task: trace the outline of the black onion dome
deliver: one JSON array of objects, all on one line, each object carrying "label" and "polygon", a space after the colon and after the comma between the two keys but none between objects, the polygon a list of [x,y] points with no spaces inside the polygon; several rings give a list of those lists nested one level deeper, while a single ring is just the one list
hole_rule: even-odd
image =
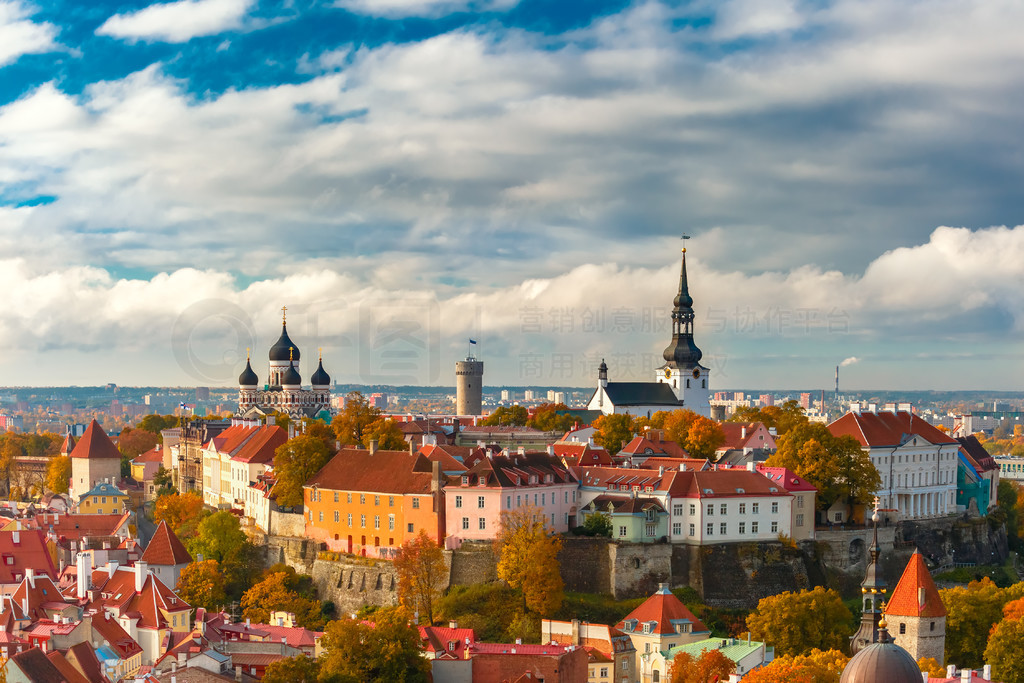
[{"label": "black onion dome", "polygon": [[920,683],[922,677],[919,667],[909,652],[894,643],[883,628],[882,642],[872,644],[859,651],[847,664],[841,676],[840,683]]},{"label": "black onion dome", "polygon": [[295,367],[294,362],[292,362],[282,376],[282,386],[296,386],[301,385],[301,377]]},{"label": "black onion dome", "polygon": [[300,360],[300,351],[288,335],[286,326],[283,322],[281,336],[271,348],[269,354],[269,361],[279,361]]},{"label": "black onion dome", "polygon": [[250,361],[247,357],[246,367],[240,375],[238,380],[239,386],[258,386],[258,377],[251,367]]},{"label": "black onion dome", "polygon": [[311,377],[311,384],[315,386],[327,386],[331,384],[331,379],[324,369],[322,363],[322,358],[321,358],[317,369]]}]

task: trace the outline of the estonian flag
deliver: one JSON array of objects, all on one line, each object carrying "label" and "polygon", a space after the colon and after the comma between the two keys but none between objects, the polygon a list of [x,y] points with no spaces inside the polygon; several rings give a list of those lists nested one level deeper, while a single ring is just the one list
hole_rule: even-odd
[{"label": "estonian flag", "polygon": [[477,341],[472,339],[469,339],[469,343],[474,345],[477,344]]}]

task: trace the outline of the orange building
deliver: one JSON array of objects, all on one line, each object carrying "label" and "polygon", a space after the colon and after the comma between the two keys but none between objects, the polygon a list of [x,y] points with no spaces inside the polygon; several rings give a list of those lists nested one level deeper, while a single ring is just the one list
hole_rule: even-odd
[{"label": "orange building", "polygon": [[444,480],[440,464],[424,456],[403,451],[344,448],[304,485],[305,531],[307,537],[324,542],[333,551],[380,557],[391,557],[404,542],[418,535],[421,529],[441,544],[444,539]]}]

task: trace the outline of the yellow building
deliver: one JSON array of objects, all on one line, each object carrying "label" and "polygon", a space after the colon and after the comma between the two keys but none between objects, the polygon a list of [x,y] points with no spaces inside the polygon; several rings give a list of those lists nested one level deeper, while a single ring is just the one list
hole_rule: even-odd
[{"label": "yellow building", "polygon": [[128,493],[122,491],[112,484],[105,482],[101,482],[80,497],[77,512],[81,514],[124,514],[130,507]]}]

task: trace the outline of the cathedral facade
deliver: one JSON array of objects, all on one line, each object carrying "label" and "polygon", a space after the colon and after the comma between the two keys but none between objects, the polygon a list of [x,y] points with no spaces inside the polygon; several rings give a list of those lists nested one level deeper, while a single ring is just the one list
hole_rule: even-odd
[{"label": "cathedral facade", "polygon": [[257,375],[251,366],[251,359],[247,357],[246,365],[239,378],[238,414],[243,417],[258,417],[277,412],[282,412],[293,418],[315,417],[324,412],[330,415],[330,377],[325,371],[320,356],[317,369],[310,378],[311,389],[304,389],[299,371],[301,356],[300,350],[287,333],[286,316],[282,315],[282,334],[269,351],[269,362],[266,382],[261,386]]}]

